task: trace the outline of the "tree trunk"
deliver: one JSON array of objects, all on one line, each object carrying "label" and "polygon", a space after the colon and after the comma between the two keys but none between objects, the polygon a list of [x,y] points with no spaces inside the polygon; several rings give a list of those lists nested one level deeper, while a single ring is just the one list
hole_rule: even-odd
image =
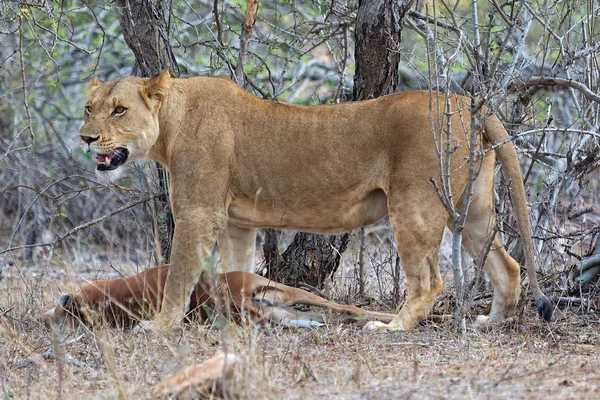
[{"label": "tree trunk", "polygon": [[389,94],[395,93],[398,82],[398,69],[400,57],[399,46],[406,13],[410,8],[414,0],[359,0],[355,32],[355,70],[353,96],[353,100],[366,100]]},{"label": "tree trunk", "polygon": [[[398,71],[400,58],[399,45],[401,41],[401,31],[403,27],[405,16],[414,0],[404,0],[400,1],[390,0],[379,1],[371,0],[359,0],[355,32],[355,70],[353,94],[353,101],[367,100],[396,92],[399,76]],[[364,295],[366,279],[366,272],[363,257],[360,257],[359,268],[359,294]],[[394,298],[399,300],[399,273],[394,273]],[[364,244],[364,231],[361,231],[361,256]],[[399,268],[400,263],[397,259],[395,271]]]},{"label": "tree trunk", "polygon": [[296,234],[293,240],[284,253],[280,254],[277,247],[279,232],[273,229],[266,229],[263,250],[264,256],[268,270],[266,275],[269,279],[292,286],[297,286],[301,283],[305,283],[320,289],[327,280],[338,270],[342,254],[345,250],[349,240],[349,233],[337,236],[316,235],[302,232]]},{"label": "tree trunk", "polygon": [[167,68],[172,76],[179,77],[178,67],[169,42],[170,16],[171,0],[115,0],[119,10],[120,23],[126,43],[133,52],[136,60],[133,74],[144,77],[148,77],[157,75]]},{"label": "tree trunk", "polygon": [[[157,75],[166,69],[174,77],[179,77],[178,66],[169,42],[171,0],[115,0],[119,10],[120,23],[126,43],[135,55],[135,65],[133,69],[133,74],[144,77],[149,77]],[[154,233],[158,247],[156,253],[157,264],[169,263],[172,238],[175,224],[169,202],[169,179],[168,172],[159,163],[153,163],[161,191],[165,193],[163,197],[156,199],[153,207]]]},{"label": "tree trunk", "polygon": [[[406,13],[412,4],[413,0],[394,1],[360,0],[356,23],[355,52],[356,67],[353,96],[353,100],[364,100],[395,92],[398,81],[399,52],[400,34]],[[274,230],[266,230],[263,248],[267,276],[280,282],[292,285],[302,282],[321,288],[327,276],[331,278],[339,266],[341,255],[349,242],[349,234],[338,236],[322,236],[305,233],[296,234],[293,241],[282,255],[278,250],[278,233]],[[364,287],[364,276],[360,276],[360,287]],[[362,268],[359,275],[363,275]]]}]

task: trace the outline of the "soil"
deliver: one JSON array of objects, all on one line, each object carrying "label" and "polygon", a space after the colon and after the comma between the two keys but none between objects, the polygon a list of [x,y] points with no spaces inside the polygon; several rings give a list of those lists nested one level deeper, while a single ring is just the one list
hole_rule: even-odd
[{"label": "soil", "polygon": [[[600,398],[600,317],[597,311],[583,313],[574,306],[556,310],[553,322],[545,323],[538,318],[533,307],[526,303],[514,321],[482,329],[468,321],[466,334],[454,334],[452,320],[427,321],[410,332],[369,332],[356,325],[329,326],[313,329],[289,329],[278,326],[256,326],[250,323],[233,324],[226,326],[190,324],[166,336],[101,327],[89,332],[66,327],[56,333],[41,323],[39,317],[45,307],[55,304],[61,289],[92,279],[117,274],[112,268],[72,268],[67,271],[57,268],[20,270],[9,268],[0,284],[0,377],[2,398],[57,398],[76,399],[149,398],[161,377],[190,365],[207,359],[222,350],[233,351],[242,358],[242,367],[235,379],[241,398],[292,399],[338,398],[343,399],[441,398],[530,399]],[[37,356],[57,347],[59,356],[43,359]],[[36,361],[29,363],[26,357],[33,357]]]}]

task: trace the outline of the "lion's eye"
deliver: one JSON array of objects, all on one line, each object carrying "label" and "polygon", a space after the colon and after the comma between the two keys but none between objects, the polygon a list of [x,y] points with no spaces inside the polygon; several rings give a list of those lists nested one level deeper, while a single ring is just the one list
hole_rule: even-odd
[{"label": "lion's eye", "polygon": [[122,106],[119,106],[115,108],[115,109],[112,113],[113,116],[117,116],[122,115],[126,112],[127,109],[126,108]]},{"label": "lion's eye", "polygon": [[89,115],[89,113],[90,115],[92,110],[91,106],[86,106],[85,109],[85,113]]}]

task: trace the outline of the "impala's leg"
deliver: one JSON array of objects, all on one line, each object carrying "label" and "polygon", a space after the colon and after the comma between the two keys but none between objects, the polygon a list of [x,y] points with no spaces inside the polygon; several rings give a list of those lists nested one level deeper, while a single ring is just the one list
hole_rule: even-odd
[{"label": "impala's leg", "polygon": [[[325,299],[304,290],[273,282],[268,286],[264,286],[259,283],[253,291],[253,300],[257,300],[261,302],[266,302],[273,307],[287,307],[299,304],[313,306],[348,314],[357,317],[354,319],[359,320],[363,317],[368,317],[388,322],[393,319],[395,315],[386,313],[370,311],[350,305],[339,304]],[[250,277],[257,277],[254,274]]]},{"label": "impala's leg", "polygon": [[167,328],[181,321],[189,307],[191,294],[202,272],[209,267],[210,257],[210,251],[213,244],[223,217],[217,213],[199,209],[191,211],[187,210],[186,215],[177,217],[173,243],[172,258],[167,277],[164,290],[161,310],[153,322],[153,327],[160,330]]},{"label": "impala's leg", "polygon": [[387,325],[376,321],[368,323],[364,328],[371,329],[378,328],[396,330],[410,330],[427,315],[439,293],[443,290],[443,281],[439,272],[438,255],[447,217],[446,212],[438,199],[433,194],[430,199],[422,199],[418,202],[395,202],[390,201],[389,214],[402,265],[406,275],[408,290],[408,297],[399,314]]},{"label": "impala's leg", "polygon": [[221,257],[221,262],[223,266],[223,272],[236,271],[241,271],[254,272],[254,267],[256,243],[256,229],[251,229],[241,228],[229,223],[227,227],[218,237],[218,244]]}]

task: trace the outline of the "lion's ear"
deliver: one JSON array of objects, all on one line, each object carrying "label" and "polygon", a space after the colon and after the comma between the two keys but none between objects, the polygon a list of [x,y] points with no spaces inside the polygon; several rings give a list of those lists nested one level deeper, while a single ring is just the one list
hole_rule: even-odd
[{"label": "lion's ear", "polygon": [[91,81],[89,82],[88,86],[88,90],[91,91],[95,89],[103,83],[96,77],[93,77]]},{"label": "lion's ear", "polygon": [[164,70],[161,74],[152,78],[147,79],[143,84],[141,91],[144,98],[151,100],[158,100],[159,104],[163,100],[171,86],[171,78],[168,70]]}]

